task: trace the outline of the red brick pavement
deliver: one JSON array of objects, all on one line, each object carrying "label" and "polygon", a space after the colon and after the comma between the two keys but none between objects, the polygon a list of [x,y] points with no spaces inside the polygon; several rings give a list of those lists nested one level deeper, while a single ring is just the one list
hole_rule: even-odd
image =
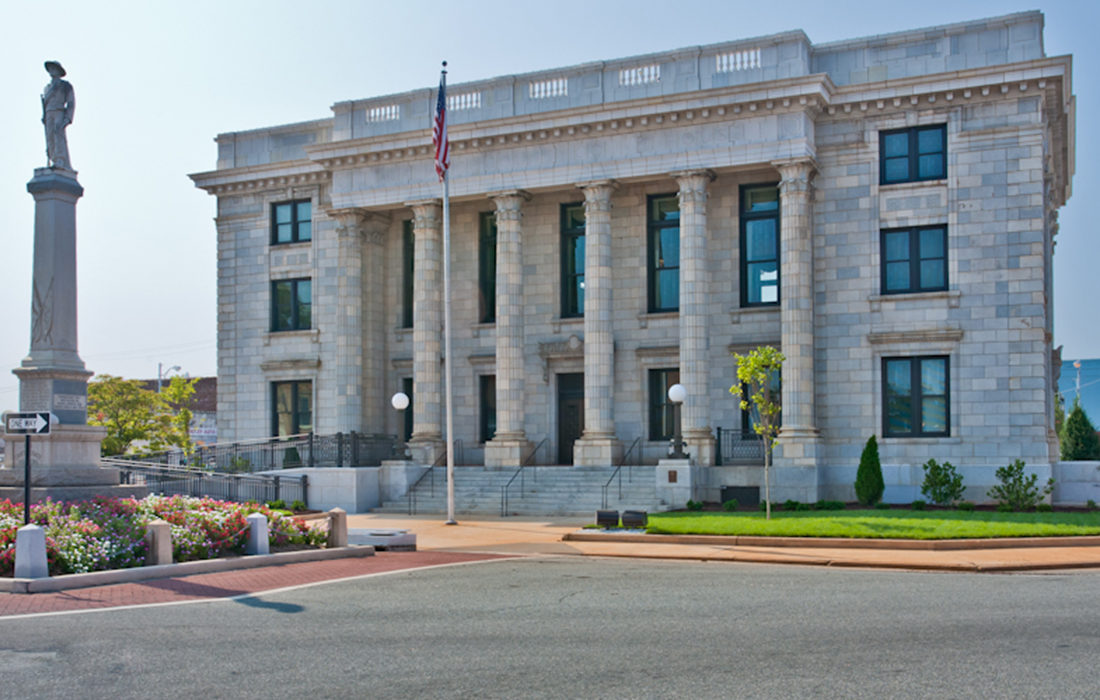
[{"label": "red brick pavement", "polygon": [[48,593],[26,594],[0,593],[0,617],[37,613],[99,609],[147,604],[219,599],[330,580],[445,564],[498,559],[502,555],[433,551],[379,552],[373,556],[289,564],[111,585]]}]

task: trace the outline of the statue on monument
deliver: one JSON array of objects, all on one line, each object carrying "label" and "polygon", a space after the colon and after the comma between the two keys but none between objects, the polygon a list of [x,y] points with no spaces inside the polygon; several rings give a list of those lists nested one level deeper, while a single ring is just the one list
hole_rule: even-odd
[{"label": "statue on monument", "polygon": [[55,168],[72,169],[70,161],[65,129],[72,122],[75,105],[74,91],[70,82],[61,79],[67,74],[61,64],[55,61],[45,61],[45,68],[51,77],[51,81],[45,88],[41,97],[43,112],[42,121],[45,127],[48,167]]}]

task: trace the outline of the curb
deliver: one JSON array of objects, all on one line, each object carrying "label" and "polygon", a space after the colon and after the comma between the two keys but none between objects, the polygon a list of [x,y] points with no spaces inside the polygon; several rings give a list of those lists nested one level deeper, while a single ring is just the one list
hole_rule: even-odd
[{"label": "curb", "polygon": [[760,546],[806,548],[944,551],[1055,547],[1100,546],[1100,536],[1088,536],[939,540],[870,539],[702,535],[680,535],[600,533],[581,531],[563,535],[563,541],[725,546]]},{"label": "curb", "polygon": [[41,578],[0,578],[0,592],[19,594],[50,592],[98,586],[228,571],[286,564],[348,558],[374,556],[375,547],[352,545],[346,547],[327,549],[303,550],[264,555],[225,558],[94,572]]}]

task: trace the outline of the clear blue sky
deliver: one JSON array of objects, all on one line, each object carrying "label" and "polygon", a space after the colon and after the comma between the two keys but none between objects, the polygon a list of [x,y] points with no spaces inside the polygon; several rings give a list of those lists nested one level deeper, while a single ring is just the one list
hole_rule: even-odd
[{"label": "clear blue sky", "polygon": [[91,2],[0,0],[5,39],[0,44],[0,223],[0,410],[18,407],[17,381],[9,369],[17,367],[29,348],[33,202],[24,185],[45,161],[38,95],[49,78],[41,64],[50,58],[62,62],[76,91],[77,107],[69,138],[72,160],[86,193],[78,205],[80,353],[91,371],[134,377],[155,377],[158,363],[180,366],[192,375],[214,375],[216,330],[214,198],[193,187],[186,174],[215,169],[215,134],[327,117],[334,102],[433,86],[441,60],[448,59],[452,83],[800,29],[819,43],[1039,9],[1046,15],[1045,47],[1048,55],[1073,54],[1078,130],[1074,196],[1062,211],[1055,263],[1056,344],[1065,344],[1065,358],[1100,357],[1100,323],[1093,306],[1100,297],[1096,234],[1086,204],[1097,199],[1096,136],[1100,6],[1091,2],[918,2],[743,2],[739,0],[555,0],[351,2],[330,0],[284,1]]}]

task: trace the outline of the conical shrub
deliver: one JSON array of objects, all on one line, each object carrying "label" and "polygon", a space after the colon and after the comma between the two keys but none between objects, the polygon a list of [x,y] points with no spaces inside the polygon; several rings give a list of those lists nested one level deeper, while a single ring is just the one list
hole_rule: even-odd
[{"label": "conical shrub", "polygon": [[1096,430],[1081,406],[1079,400],[1075,399],[1073,407],[1063,424],[1061,436],[1061,459],[1065,461],[1088,460],[1100,460],[1100,439],[1097,435]]},{"label": "conical shrub", "polygon": [[868,440],[862,453],[855,483],[855,489],[858,501],[864,505],[870,506],[880,501],[884,491],[884,484],[876,439],[873,434]]}]

